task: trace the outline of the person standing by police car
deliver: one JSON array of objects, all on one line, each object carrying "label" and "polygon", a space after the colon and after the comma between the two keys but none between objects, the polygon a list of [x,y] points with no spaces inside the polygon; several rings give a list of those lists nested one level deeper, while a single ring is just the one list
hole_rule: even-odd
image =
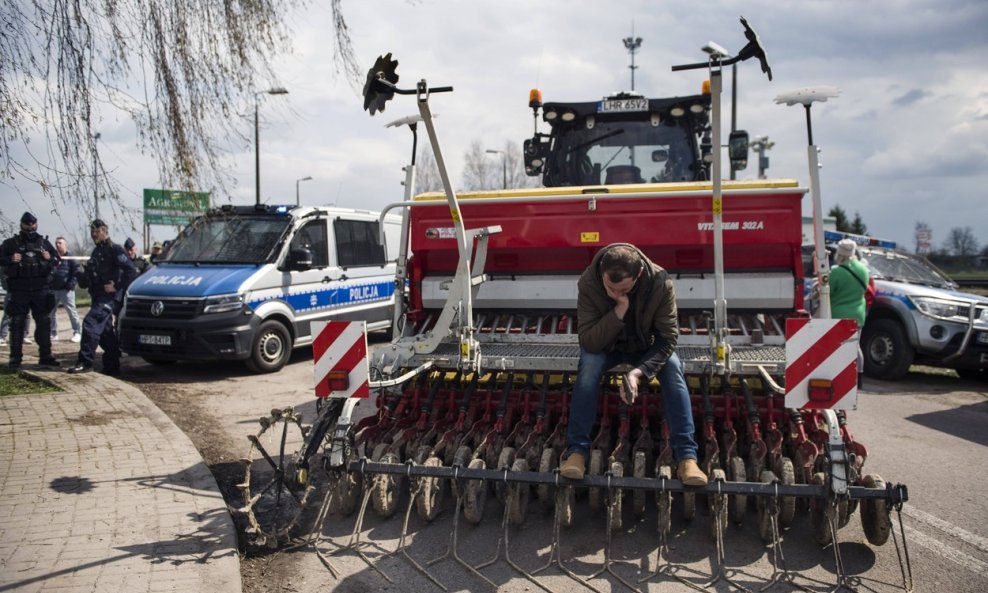
[{"label": "person standing by police car", "polygon": [[29,212],[25,212],[20,219],[20,233],[4,241],[0,248],[0,266],[4,266],[10,293],[9,305],[11,318],[10,327],[10,347],[9,366],[15,369],[21,366],[25,336],[24,330],[28,313],[35,319],[35,339],[39,348],[39,365],[59,367],[58,361],[52,356],[50,336],[50,313],[54,305],[54,300],[49,288],[50,277],[53,267],[60,261],[57,251],[46,238],[37,233],[37,218]]},{"label": "person standing by police car", "polygon": [[125,293],[130,283],[136,276],[134,265],[123,247],[110,241],[106,223],[100,219],[94,219],[90,225],[90,234],[95,246],[79,278],[80,287],[87,288],[91,296],[91,307],[84,319],[81,345],[76,365],[68,369],[68,373],[81,373],[93,370],[97,345],[103,349],[103,373],[114,376],[119,375],[121,354],[113,317],[121,310]]}]

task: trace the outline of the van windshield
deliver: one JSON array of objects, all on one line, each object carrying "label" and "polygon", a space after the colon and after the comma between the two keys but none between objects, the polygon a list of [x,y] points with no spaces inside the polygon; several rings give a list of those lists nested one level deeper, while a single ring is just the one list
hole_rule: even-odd
[{"label": "van windshield", "polygon": [[182,232],[171,247],[165,261],[173,263],[211,263],[215,264],[232,263],[255,264],[267,263],[277,256],[278,248],[289,224],[290,219],[286,217],[256,217],[232,216],[203,218],[195,221]]}]

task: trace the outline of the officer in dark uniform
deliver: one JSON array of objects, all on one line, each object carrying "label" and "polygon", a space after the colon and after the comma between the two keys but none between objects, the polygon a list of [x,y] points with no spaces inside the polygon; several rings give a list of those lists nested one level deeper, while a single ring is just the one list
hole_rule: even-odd
[{"label": "officer in dark uniform", "polygon": [[39,364],[46,366],[59,366],[58,361],[52,356],[50,334],[50,314],[55,304],[54,298],[49,289],[49,281],[53,267],[57,265],[60,259],[55,249],[48,240],[37,233],[37,218],[29,212],[25,212],[20,220],[21,232],[0,244],[0,266],[4,266],[10,293],[9,305],[11,318],[10,327],[10,353],[9,364],[12,369],[21,366],[26,319],[29,311],[36,323],[35,339],[39,347]]},{"label": "officer in dark uniform", "polygon": [[132,238],[128,237],[124,243],[124,247],[134,266],[138,276],[144,273],[149,267],[148,261],[142,256],[138,255],[138,247]]},{"label": "officer in dark uniform", "polygon": [[136,276],[134,265],[122,246],[114,243],[109,239],[107,224],[100,219],[94,219],[90,226],[90,235],[96,245],[79,279],[79,285],[88,289],[91,297],[91,307],[83,322],[82,339],[77,364],[69,369],[68,373],[79,373],[92,371],[97,345],[103,349],[103,373],[114,376],[119,375],[121,354],[115,328],[114,317],[122,308],[125,293],[130,283]]}]

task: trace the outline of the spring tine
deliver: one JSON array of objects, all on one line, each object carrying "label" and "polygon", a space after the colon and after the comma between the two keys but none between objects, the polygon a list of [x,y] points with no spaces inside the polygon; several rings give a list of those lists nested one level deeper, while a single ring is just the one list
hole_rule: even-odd
[{"label": "spring tine", "polygon": [[758,591],[763,592],[783,582],[794,588],[807,593],[815,593],[811,590],[794,581],[798,574],[789,571],[781,545],[781,535],[778,527],[779,497],[777,490],[778,482],[776,482],[776,493],[767,501],[773,540],[772,547],[772,563],[774,570],[769,581]]},{"label": "spring tine", "polygon": [[895,545],[898,559],[903,580],[903,589],[906,593],[910,593],[913,589],[913,580],[911,568],[911,564],[906,541],[906,535],[903,524],[901,511],[902,507],[901,502],[895,505],[897,513],[899,526],[899,530],[902,540],[902,549],[904,553],[905,561],[903,565],[903,555],[900,551],[899,542],[894,529],[892,531],[892,538]]},{"label": "spring tine", "polygon": [[462,496],[457,496],[456,499],[455,511],[453,517],[453,527],[450,539],[450,543],[445,553],[427,562],[427,567],[431,565],[445,559],[450,556],[459,564],[465,568],[478,578],[489,584],[495,590],[499,587],[493,582],[460,557],[458,551],[458,522],[462,509]]},{"label": "spring tine", "polygon": [[449,589],[439,581],[414,559],[409,554],[405,543],[408,529],[409,520],[411,512],[415,505],[416,500],[421,493],[422,488],[422,484],[421,480],[416,480],[413,484],[409,503],[406,510],[402,529],[397,548],[391,553],[392,555],[400,553],[411,563],[413,567],[429,579],[437,586],[444,591],[449,591]]},{"label": "spring tine", "polygon": [[836,586],[830,590],[830,593],[846,589],[847,591],[857,592],[856,584],[858,579],[847,574],[839,547],[837,522],[838,520],[838,514],[837,501],[832,499],[828,501],[829,507],[829,511],[827,515],[828,526],[831,533],[831,544],[833,548],[835,563],[835,570],[837,578]]},{"label": "spring tine", "polygon": [[588,579],[594,578],[606,571],[628,588],[634,591],[640,591],[637,587],[615,572],[612,567],[615,562],[611,559],[612,523],[613,507],[616,503],[617,496],[620,496],[621,492],[610,485],[610,479],[613,475],[609,470],[606,474],[608,481],[607,489],[608,497],[608,502],[606,512],[606,525],[605,552],[604,564],[601,568],[589,576]]},{"label": "spring tine", "polygon": [[[513,504],[515,504],[515,497],[509,493],[506,498],[503,526],[503,536],[505,544],[505,552],[504,554],[506,562],[519,573],[531,582],[548,593],[554,593],[553,591],[536,580],[533,575],[527,572],[513,561],[510,556],[510,539],[509,537],[510,527],[508,519]],[[514,484],[513,488],[528,487],[524,484]]]},{"label": "spring tine", "polygon": [[[715,508],[714,519],[717,524],[716,533],[717,571],[712,580],[702,585],[703,589],[708,589],[714,584],[720,580],[724,581],[735,588],[746,593],[753,593],[751,590],[737,582],[731,578],[734,574],[740,574],[741,571],[733,569],[727,569],[725,559],[724,543],[723,539],[724,527],[722,520],[721,513]],[[716,505],[720,505],[725,504],[723,496],[718,491],[718,495],[714,499]],[[721,480],[716,480],[719,488]]]},{"label": "spring tine", "polygon": [[587,588],[597,593],[604,593],[588,582],[582,577],[574,573],[563,565],[561,553],[560,522],[560,513],[561,506],[558,502],[561,496],[566,496],[561,491],[566,486],[559,486],[560,471],[557,467],[553,472],[556,480],[556,499],[557,503],[554,506],[553,529],[553,537],[547,563],[543,566],[533,570],[531,574],[537,574],[553,565],[555,563],[563,573]]},{"label": "spring tine", "polygon": [[330,556],[336,555],[348,550],[352,551],[360,557],[368,566],[372,568],[386,580],[390,583],[394,581],[377,567],[363,552],[361,548],[366,544],[360,541],[360,534],[366,511],[373,489],[371,488],[366,491],[362,501],[360,511],[349,541],[346,545],[330,553]]}]

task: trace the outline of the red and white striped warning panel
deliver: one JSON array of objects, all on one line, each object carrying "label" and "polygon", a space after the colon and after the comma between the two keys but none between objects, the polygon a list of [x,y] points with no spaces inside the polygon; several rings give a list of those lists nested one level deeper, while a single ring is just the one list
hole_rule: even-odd
[{"label": "red and white striped warning panel", "polygon": [[368,351],[366,336],[366,323],[361,321],[312,322],[315,394],[317,398],[336,397],[368,398],[370,394],[368,383],[369,373]]},{"label": "red and white striped warning panel", "polygon": [[855,321],[846,319],[786,319],[786,367],[785,376],[786,390],[785,405],[790,408],[823,409],[855,409],[857,397],[857,364],[858,342],[856,334],[858,328]]}]

